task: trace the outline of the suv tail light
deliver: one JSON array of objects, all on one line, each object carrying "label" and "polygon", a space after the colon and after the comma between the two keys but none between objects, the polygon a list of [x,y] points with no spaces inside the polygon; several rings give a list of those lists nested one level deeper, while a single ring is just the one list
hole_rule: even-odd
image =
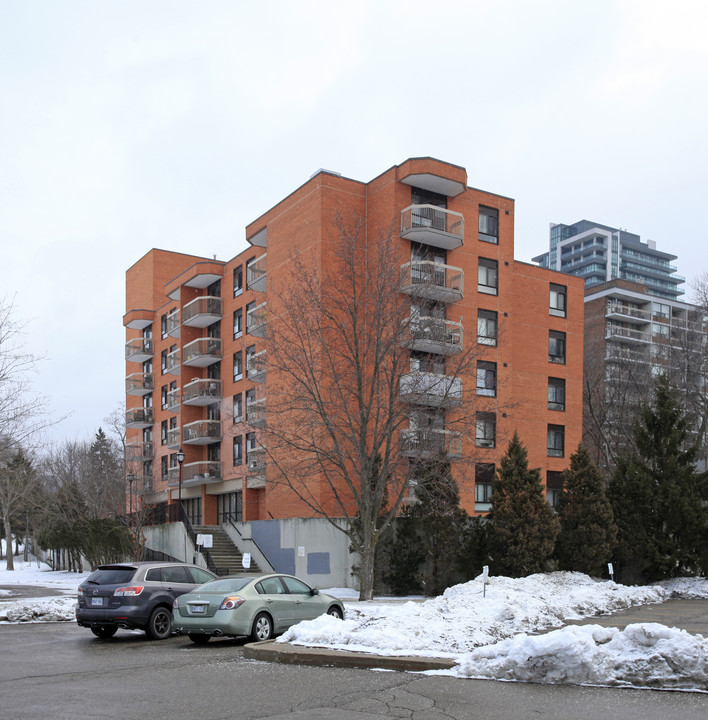
[{"label": "suv tail light", "polygon": [[143,586],[125,586],[117,588],[114,592],[114,596],[137,596],[141,594],[144,588]]}]

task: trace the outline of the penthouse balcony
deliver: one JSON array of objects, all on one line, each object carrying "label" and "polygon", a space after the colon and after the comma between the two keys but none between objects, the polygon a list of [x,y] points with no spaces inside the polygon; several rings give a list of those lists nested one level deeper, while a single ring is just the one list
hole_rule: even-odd
[{"label": "penthouse balcony", "polygon": [[171,412],[178,412],[181,402],[181,392],[179,388],[177,388],[167,392],[166,401],[166,409]]},{"label": "penthouse balcony", "polygon": [[462,269],[426,260],[415,260],[401,266],[400,275],[400,288],[402,292],[417,298],[423,298],[437,302],[450,303],[456,302],[462,299],[464,294],[464,274]]},{"label": "penthouse balcony", "polygon": [[200,367],[206,367],[222,360],[222,342],[220,338],[203,337],[205,338],[199,338],[185,345],[182,350],[183,354],[182,364],[185,366]]},{"label": "penthouse balcony", "polygon": [[441,429],[426,428],[422,429],[412,429],[401,430],[401,451],[403,455],[411,458],[424,459],[433,457],[444,451],[449,459],[456,459],[462,456],[462,433]]},{"label": "penthouse balcony", "polygon": [[126,443],[126,462],[145,462],[154,458],[154,447],[153,442],[132,442],[130,443]]},{"label": "penthouse balcony", "polygon": [[166,316],[166,332],[168,336],[175,337],[180,337],[181,319],[181,314],[179,310],[176,310]]},{"label": "penthouse balcony", "polygon": [[153,408],[148,408],[140,407],[127,410],[126,413],[126,427],[142,429],[152,426],[154,421],[153,416]]},{"label": "penthouse balcony", "polygon": [[184,385],[182,399],[183,405],[202,406],[206,406],[219,401],[222,399],[222,387],[221,380],[215,379],[196,379]]},{"label": "penthouse balcony", "polygon": [[126,394],[131,395],[143,396],[153,391],[154,387],[154,377],[152,373],[134,373],[127,376],[125,382],[126,390]]},{"label": "penthouse balcony", "polygon": [[464,238],[464,219],[462,214],[429,204],[411,205],[403,210],[401,216],[401,237],[406,239],[449,250],[453,250],[462,246]]},{"label": "penthouse balcony", "polygon": [[461,323],[440,318],[424,317],[409,317],[408,324],[410,334],[409,339],[404,342],[404,346],[416,351],[442,355],[453,355],[461,352],[463,348],[463,328]]},{"label": "penthouse balcony", "polygon": [[266,398],[262,398],[246,404],[246,420],[249,425],[254,428],[263,428],[266,424]]},{"label": "penthouse balcony", "polygon": [[221,422],[214,420],[200,420],[183,425],[183,440],[184,444],[199,445],[205,445],[219,442],[221,438]]},{"label": "penthouse balcony", "polygon": [[182,325],[192,327],[204,328],[223,318],[223,314],[221,297],[204,296],[196,298],[182,307]]},{"label": "penthouse balcony", "polygon": [[265,302],[248,311],[247,316],[247,332],[253,336],[265,338],[267,336],[266,307],[266,303]]},{"label": "penthouse balcony", "polygon": [[172,449],[179,448],[181,445],[182,435],[180,427],[176,427],[168,429],[167,434],[167,443],[168,448]]},{"label": "penthouse balcony", "polygon": [[267,254],[264,254],[257,258],[247,266],[247,284],[249,289],[259,292],[266,292],[266,276],[267,266],[266,264]]},{"label": "penthouse balcony", "polygon": [[249,380],[259,383],[265,383],[266,379],[266,350],[263,350],[247,357],[247,376]]},{"label": "penthouse balcony", "polygon": [[442,408],[459,407],[462,401],[462,381],[458,378],[427,372],[412,372],[400,377],[400,399],[405,402],[421,405]]},{"label": "penthouse balcony", "polygon": [[166,373],[178,375],[180,371],[180,367],[181,365],[180,360],[181,354],[179,349],[177,349],[167,354],[165,364],[165,371]]},{"label": "penthouse balcony", "polygon": [[154,347],[152,338],[141,337],[131,339],[126,343],[125,350],[125,357],[127,361],[141,363],[153,358],[154,352]]},{"label": "penthouse balcony", "polygon": [[645,310],[630,306],[620,301],[614,300],[609,300],[607,306],[606,317],[616,319],[627,322],[634,322],[638,324],[642,324],[650,322],[652,318],[652,314],[649,310]]}]

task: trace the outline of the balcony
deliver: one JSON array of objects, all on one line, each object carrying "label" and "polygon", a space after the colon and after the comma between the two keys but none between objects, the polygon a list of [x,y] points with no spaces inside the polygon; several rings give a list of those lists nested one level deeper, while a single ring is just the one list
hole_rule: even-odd
[{"label": "balcony", "polygon": [[153,442],[133,442],[131,443],[126,443],[126,459],[127,463],[136,462],[142,463],[154,459],[154,449]]},{"label": "balcony", "polygon": [[441,429],[426,428],[422,429],[413,429],[401,430],[401,453],[410,458],[425,459],[433,457],[443,452],[451,459],[461,458],[462,452],[462,433]]},{"label": "balcony", "polygon": [[423,205],[412,205],[403,210],[401,216],[401,237],[436,247],[451,250],[462,247],[464,238],[464,219],[461,214],[435,206],[427,204]]},{"label": "balcony", "polygon": [[463,328],[461,323],[438,318],[426,317],[413,317],[408,319],[408,324],[410,332],[410,338],[404,343],[405,347],[422,352],[443,355],[453,355],[461,352],[463,348]]},{"label": "balcony", "polygon": [[179,409],[181,402],[181,392],[179,388],[177,388],[167,392],[166,403],[166,409],[170,412],[176,413]]},{"label": "balcony", "polygon": [[139,429],[149,427],[153,425],[153,408],[148,408],[140,407],[127,410],[126,413],[126,427]]},{"label": "balcony", "polygon": [[217,379],[196,379],[184,385],[182,400],[183,405],[202,406],[206,406],[218,402],[222,399],[222,394],[221,381]]},{"label": "balcony", "polygon": [[267,335],[266,310],[266,304],[265,302],[248,311],[247,316],[247,332],[253,336],[265,338]]},{"label": "balcony", "polygon": [[651,339],[649,335],[644,332],[614,325],[608,324],[606,331],[606,339],[617,339],[630,342],[636,342],[645,343],[650,342]]},{"label": "balcony", "polygon": [[266,379],[266,350],[263,350],[247,357],[247,378],[254,382],[261,383],[265,383]]},{"label": "balcony", "polygon": [[221,462],[217,461],[200,461],[183,465],[182,471],[183,475],[182,480],[184,486],[201,485],[213,482],[220,482],[222,479],[222,473]]},{"label": "balcony", "polygon": [[130,340],[126,343],[125,352],[126,361],[142,363],[153,358],[154,352],[153,340],[150,338],[139,337]]},{"label": "balcony", "polygon": [[167,315],[166,320],[166,332],[168,336],[175,337],[179,337],[180,335],[181,319],[180,321],[181,316],[180,312],[181,311],[177,310]]},{"label": "balcony", "polygon": [[247,266],[247,284],[249,289],[259,292],[266,292],[266,272],[267,268],[266,263],[267,254],[263,254]]},{"label": "balcony", "polygon": [[412,372],[400,377],[400,399],[405,402],[434,407],[444,408],[459,407],[462,401],[462,383],[460,379],[444,375],[426,372]]},{"label": "balcony", "polygon": [[210,296],[197,297],[182,308],[182,325],[191,327],[204,328],[222,319],[223,315],[221,298]]},{"label": "balcony", "polygon": [[193,445],[205,445],[219,442],[221,438],[221,425],[220,421],[210,420],[200,420],[186,424],[183,428],[183,440],[184,444]]},{"label": "balcony", "polygon": [[253,428],[263,428],[266,424],[266,398],[262,398],[246,404],[246,419],[248,424]]},{"label": "balcony", "polygon": [[247,488],[252,489],[264,488],[266,480],[266,453],[264,447],[256,447],[247,451],[247,465],[248,469],[247,482]]},{"label": "balcony", "polygon": [[167,354],[166,358],[165,367],[165,371],[166,373],[178,375],[180,371],[180,350],[178,349]]},{"label": "balcony", "polygon": [[222,357],[222,342],[220,338],[204,337],[206,338],[199,338],[185,345],[182,350],[183,354],[182,364],[185,366],[198,367],[205,367],[220,361]]},{"label": "balcony", "polygon": [[400,288],[402,292],[417,298],[423,298],[437,302],[450,303],[457,302],[463,298],[464,290],[464,274],[462,269],[426,260],[417,260],[402,265],[400,272]]},{"label": "balcony", "polygon": [[624,303],[616,301],[608,301],[607,308],[606,317],[630,322],[634,321],[640,324],[651,322],[651,312],[630,306]]},{"label": "balcony", "polygon": [[143,396],[152,392],[154,388],[153,375],[152,373],[134,373],[126,377],[125,386],[126,384],[126,394],[131,395]]},{"label": "balcony", "polygon": [[172,449],[179,448],[181,444],[181,427],[176,427],[168,429],[167,434],[166,443],[168,448]]}]

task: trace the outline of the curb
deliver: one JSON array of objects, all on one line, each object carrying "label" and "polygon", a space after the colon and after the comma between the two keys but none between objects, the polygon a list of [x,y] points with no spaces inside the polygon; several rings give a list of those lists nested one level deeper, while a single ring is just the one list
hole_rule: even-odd
[{"label": "curb", "polygon": [[277,643],[273,640],[266,640],[261,642],[246,644],[243,649],[243,656],[249,659],[290,664],[299,664],[370,669],[376,668],[403,671],[445,670],[453,668],[456,664],[452,659],[409,656],[384,656],[361,652],[335,651],[327,649],[293,645],[288,643]]}]

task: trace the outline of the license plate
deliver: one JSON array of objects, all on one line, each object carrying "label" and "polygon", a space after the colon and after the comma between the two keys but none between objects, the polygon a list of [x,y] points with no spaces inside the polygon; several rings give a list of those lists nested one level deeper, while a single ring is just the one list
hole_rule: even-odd
[{"label": "license plate", "polygon": [[103,598],[99,597],[92,597],[91,600],[91,605],[94,606],[102,606],[103,604]]},{"label": "license plate", "polygon": [[196,605],[191,607],[192,613],[195,614],[204,614],[205,612],[205,606],[201,605]]}]

